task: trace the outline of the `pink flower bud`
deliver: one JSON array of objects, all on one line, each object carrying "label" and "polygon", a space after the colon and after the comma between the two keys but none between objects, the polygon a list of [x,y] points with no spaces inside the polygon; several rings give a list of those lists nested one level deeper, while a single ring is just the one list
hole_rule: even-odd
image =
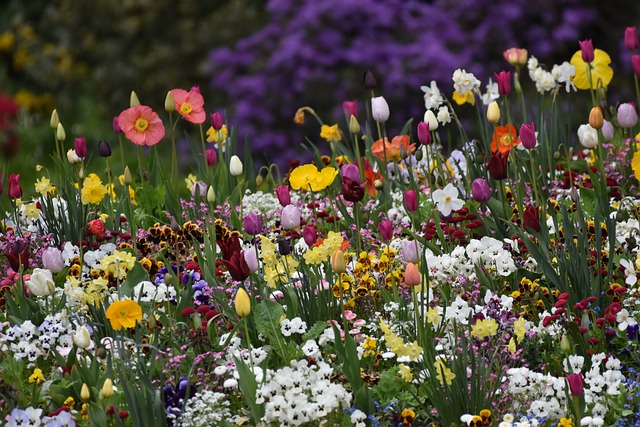
[{"label": "pink flower bud", "polygon": [[61,271],[65,268],[65,264],[64,259],[61,251],[57,248],[53,247],[49,247],[43,251],[42,256],[42,261],[44,269],[50,270],[53,274],[57,273]]},{"label": "pink flower bud", "polygon": [[357,110],[357,100],[352,100],[354,101],[344,101],[342,105],[343,105],[343,109],[346,113],[347,117],[349,117],[353,116],[357,118],[358,115]]},{"label": "pink flower bud", "polygon": [[284,185],[282,186],[276,187],[274,190],[281,205],[282,206],[284,207],[290,204],[291,204],[291,200],[290,195],[289,186]]},{"label": "pink flower bud", "polygon": [[404,191],[404,199],[406,210],[409,212],[414,212],[419,209],[418,208],[418,198],[416,190],[412,189],[411,189]]},{"label": "pink flower bud", "polygon": [[87,153],[86,140],[82,137],[77,137],[79,138],[75,138],[74,145],[75,152],[78,157],[82,159],[86,157]]},{"label": "pink flower bud", "polygon": [[417,263],[420,259],[422,251],[422,247],[420,243],[416,240],[408,240],[406,239],[402,241],[402,254],[404,258],[407,262]]},{"label": "pink flower bud", "polygon": [[631,52],[638,48],[639,42],[637,34],[636,27],[626,27],[624,35],[624,44]]},{"label": "pink flower bud", "polygon": [[584,392],[584,384],[582,374],[578,373],[579,374],[567,374],[566,377],[569,387],[571,395],[577,397],[581,396]]},{"label": "pink flower bud", "polygon": [[387,240],[388,241],[392,239],[393,237],[393,224],[390,220],[384,219],[382,220],[381,220],[378,227],[379,229],[380,234],[383,240]]},{"label": "pink flower bud", "polygon": [[527,149],[531,149],[535,147],[537,142],[536,139],[535,129],[535,125],[533,122],[529,124],[522,124],[520,128],[520,138],[523,146]]},{"label": "pink flower bud", "polygon": [[423,121],[418,124],[417,129],[418,138],[421,144],[425,145],[429,145],[432,141],[432,137],[431,136],[429,123]]},{"label": "pink flower bud", "polygon": [[259,267],[259,263],[257,258],[256,251],[255,249],[247,249],[249,250],[244,250],[242,251],[244,259],[249,269],[250,274],[251,273],[255,273],[258,269]]},{"label": "pink flower bud", "polygon": [[593,61],[594,59],[594,49],[593,44],[591,39],[588,39],[583,41],[579,41],[580,49],[581,47],[582,57],[583,61],[589,63]]}]

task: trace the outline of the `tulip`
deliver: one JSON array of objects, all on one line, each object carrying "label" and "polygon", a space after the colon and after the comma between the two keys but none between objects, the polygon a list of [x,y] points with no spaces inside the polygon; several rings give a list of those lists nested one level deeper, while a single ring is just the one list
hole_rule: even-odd
[{"label": "tulip", "polygon": [[390,113],[388,104],[384,97],[381,96],[377,97],[373,97],[371,100],[372,116],[375,121],[379,123],[383,123],[387,121],[389,117]]},{"label": "tulip", "polygon": [[44,268],[50,271],[55,274],[61,271],[65,268],[65,262],[62,253],[58,248],[54,247],[49,247],[44,250],[41,257],[42,263]]},{"label": "tulip", "polygon": [[537,208],[531,205],[529,205],[523,213],[523,224],[526,229],[531,229],[537,232],[541,231],[539,216],[539,212]]},{"label": "tulip", "polygon": [[409,262],[406,267],[404,277],[404,284],[410,287],[417,286],[421,284],[421,274],[419,270],[415,264],[411,262]]},{"label": "tulip", "polygon": [[579,127],[577,132],[579,141],[582,146],[586,148],[593,148],[597,146],[598,142],[598,136],[597,131],[588,124],[584,124]]},{"label": "tulip", "polygon": [[631,59],[632,63],[632,67],[636,76],[640,77],[640,54],[636,55],[633,55]]},{"label": "tulip", "polygon": [[291,202],[289,186],[285,185],[281,185],[283,186],[276,187],[274,190],[276,194],[280,204],[284,207],[290,204],[291,204]]},{"label": "tulip", "polygon": [[331,257],[330,261],[331,267],[334,272],[338,274],[345,273],[346,271],[346,264],[343,252],[339,249],[334,251]]},{"label": "tulip", "polygon": [[422,145],[429,145],[432,141],[432,139],[430,131],[430,126],[428,122],[422,121],[418,124],[417,129],[417,131],[418,139]]},{"label": "tulip", "polygon": [[33,271],[29,280],[25,281],[25,284],[33,295],[40,296],[47,296],[52,294],[55,288],[55,283],[54,283],[51,271],[44,269],[39,268],[35,268]]},{"label": "tulip", "polygon": [[632,51],[638,48],[639,42],[637,34],[636,27],[627,27],[625,30],[624,39],[624,43],[625,47]]},{"label": "tulip", "polygon": [[91,339],[89,331],[86,326],[83,325],[75,331],[75,332],[72,336],[72,340],[75,345],[81,349],[85,349],[89,347],[91,343]]},{"label": "tulip", "polygon": [[207,201],[209,203],[214,203],[215,201],[215,191],[213,188],[213,186],[209,186],[207,193],[207,197],[206,195]]},{"label": "tulip", "polygon": [[352,116],[356,118],[357,118],[358,114],[357,109],[357,100],[352,100],[354,101],[344,101],[342,105],[347,117],[351,117]]},{"label": "tulip", "polygon": [[291,252],[291,246],[289,240],[285,239],[281,239],[283,240],[278,241],[278,251],[282,256],[286,256],[290,254]]},{"label": "tulip", "polygon": [[416,190],[412,189],[410,189],[405,191],[403,195],[404,197],[404,201],[406,209],[409,212],[414,212],[418,210],[418,196]]},{"label": "tulip", "polygon": [[582,58],[584,62],[589,63],[593,61],[594,59],[594,49],[593,44],[591,39],[588,39],[583,41],[579,41],[579,43],[582,55]]},{"label": "tulip", "polygon": [[243,227],[244,231],[253,236],[260,234],[262,230],[262,224],[259,215],[253,212],[243,217]]},{"label": "tulip", "polygon": [[62,124],[60,123],[58,123],[56,130],[56,137],[57,141],[62,142],[66,139],[66,133]]},{"label": "tulip", "polygon": [[377,82],[373,74],[370,70],[366,70],[364,74],[364,85],[367,90],[372,90],[377,88]]},{"label": "tulip", "polygon": [[58,125],[60,122],[58,113],[56,109],[55,108],[52,112],[50,119],[50,127],[53,129],[57,129]]},{"label": "tulip", "polygon": [[349,119],[349,132],[355,135],[359,134],[361,130],[361,127],[356,116],[352,115],[351,115]]},{"label": "tulip", "polygon": [[74,149],[76,154],[79,158],[83,159],[86,157],[87,153],[86,140],[82,137],[77,137],[79,138],[75,138],[74,145]]},{"label": "tulip", "polygon": [[106,158],[110,157],[112,153],[111,150],[110,146],[107,141],[103,140],[100,140],[98,146],[98,150],[100,157]]},{"label": "tulip", "polygon": [[584,384],[582,374],[578,373],[579,374],[567,374],[566,377],[571,395],[577,397],[581,396],[584,392]]},{"label": "tulip", "polygon": [[307,226],[303,228],[302,232],[303,238],[306,244],[310,247],[314,245],[316,243],[317,239],[317,229],[315,225],[307,225]]},{"label": "tulip", "polygon": [[404,239],[402,242],[402,252],[404,259],[408,262],[415,263],[419,262],[421,255],[422,251],[422,247],[420,243],[416,240],[410,240]]},{"label": "tulip", "polygon": [[346,201],[355,202],[361,201],[364,197],[365,191],[364,187],[359,183],[359,180],[352,180],[346,176],[341,179],[341,186],[343,197]]},{"label": "tulip", "polygon": [[22,188],[19,183],[20,174],[12,174],[8,178],[9,189],[8,192],[10,198],[13,199],[21,198],[23,194]]},{"label": "tulip", "polygon": [[131,184],[133,181],[133,179],[130,171],[127,165],[125,168],[123,174],[123,184],[126,185],[131,185]]},{"label": "tulip", "polygon": [[251,301],[247,292],[243,287],[239,287],[235,297],[234,303],[235,307],[236,313],[240,318],[245,318],[250,314],[251,310]]},{"label": "tulip", "polygon": [[341,167],[340,171],[343,177],[349,178],[350,180],[355,181],[359,181],[360,179],[360,174],[359,169],[357,164],[346,164]]},{"label": "tulip", "polygon": [[429,131],[434,131],[439,128],[439,123],[435,114],[432,110],[427,110],[425,113],[423,120],[426,123],[428,123],[428,127]]},{"label": "tulip", "polygon": [[381,220],[378,226],[382,239],[388,241],[392,239],[393,235],[393,224],[390,220],[384,219],[382,220]]},{"label": "tulip", "polygon": [[522,124],[520,128],[520,137],[522,145],[527,149],[531,149],[535,147],[537,143],[536,138],[535,129],[535,125],[533,122],[529,124]]},{"label": "tulip", "polygon": [[258,271],[259,265],[259,263],[255,249],[248,249],[242,251],[244,258],[245,261],[249,269],[249,273],[254,273]]},{"label": "tulip", "polygon": [[495,101],[494,101],[489,104],[487,111],[487,118],[489,122],[496,124],[499,122],[501,115],[499,106],[497,102]]},{"label": "tulip", "polygon": [[242,175],[243,171],[243,165],[241,161],[237,155],[233,155],[230,160],[229,169],[231,175],[235,177]]},{"label": "tulip", "polygon": [[74,149],[69,149],[67,152],[67,159],[70,165],[71,164],[76,164],[82,161],[82,160],[76,153]]},{"label": "tulip", "polygon": [[504,70],[499,73],[494,73],[494,77],[496,80],[498,87],[499,94],[506,97],[510,94],[511,90],[511,77],[510,72]]},{"label": "tulip", "polygon": [[222,129],[223,123],[223,118],[221,113],[219,112],[215,112],[210,115],[211,122],[213,127],[215,131],[218,131]]},{"label": "tulip", "polygon": [[563,353],[568,354],[570,354],[572,350],[571,345],[568,338],[567,339],[567,335],[563,335],[560,342],[560,349]]},{"label": "tulip", "polygon": [[636,112],[635,107],[630,103],[623,103],[618,107],[617,116],[618,121],[619,125],[623,128],[632,128],[637,124],[638,120],[638,116]]},{"label": "tulip", "polygon": [[602,110],[600,107],[593,107],[590,112],[589,117],[589,125],[593,128],[597,130],[602,128],[604,120]]},{"label": "tulip", "polygon": [[200,196],[200,197],[205,199],[208,188],[207,184],[203,181],[199,180],[192,186],[191,191],[192,196],[196,197],[196,194]]},{"label": "tulip", "polygon": [[498,180],[504,180],[507,176],[508,169],[507,167],[508,155],[504,155],[498,151],[492,153],[487,166],[490,175],[493,179]]},{"label": "tulip", "polygon": [[206,160],[206,164],[211,167],[215,165],[217,162],[217,151],[214,149],[207,149],[205,153]]},{"label": "tulip", "polygon": [[606,120],[603,120],[603,125],[601,130],[604,138],[605,142],[609,142],[613,140],[614,135],[615,131],[613,126],[612,123]]},{"label": "tulip", "polygon": [[483,203],[488,201],[491,197],[491,189],[487,182],[484,178],[476,178],[472,183],[472,187],[471,191],[472,199],[478,202]]},{"label": "tulip", "polygon": [[113,129],[116,134],[120,134],[123,133],[123,132],[119,124],[119,116],[115,116],[113,119],[112,124]]},{"label": "tulip", "polygon": [[164,108],[167,113],[172,113],[176,111],[176,104],[173,96],[171,91],[168,91],[166,97],[165,96]]},{"label": "tulip", "polygon": [[86,383],[83,383],[82,388],[81,386],[80,398],[85,401],[88,401],[90,398],[90,391]]},{"label": "tulip", "polygon": [[518,48],[511,48],[503,51],[503,56],[507,62],[513,66],[524,66],[527,62],[528,56],[528,52],[526,49]]},{"label": "tulip", "polygon": [[286,206],[282,209],[281,218],[281,224],[284,229],[289,230],[294,229],[300,226],[301,217],[301,213],[299,209],[294,205],[291,204]]},{"label": "tulip", "polygon": [[114,389],[112,380],[108,377],[105,381],[101,390],[101,393],[102,397],[107,398],[111,397],[114,393]]}]

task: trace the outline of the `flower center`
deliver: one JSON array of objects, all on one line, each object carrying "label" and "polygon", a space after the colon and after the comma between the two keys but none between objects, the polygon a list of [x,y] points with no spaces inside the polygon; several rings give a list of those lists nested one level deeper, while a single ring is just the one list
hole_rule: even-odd
[{"label": "flower center", "polygon": [[192,111],[192,107],[189,103],[185,102],[180,105],[180,110],[181,114],[187,115],[191,113]]},{"label": "flower center", "polygon": [[510,147],[512,144],[512,138],[511,134],[507,133],[507,134],[502,135],[500,139],[500,143],[501,145]]},{"label": "flower center", "polygon": [[135,129],[140,132],[143,132],[148,128],[149,124],[147,120],[143,118],[138,118],[135,123]]},{"label": "flower center", "polygon": [[124,318],[128,317],[128,314],[126,310],[120,310],[119,313],[118,312],[120,318]]},{"label": "flower center", "polygon": [[450,196],[445,196],[444,198],[444,202],[446,203],[450,203],[452,199],[451,198]]}]

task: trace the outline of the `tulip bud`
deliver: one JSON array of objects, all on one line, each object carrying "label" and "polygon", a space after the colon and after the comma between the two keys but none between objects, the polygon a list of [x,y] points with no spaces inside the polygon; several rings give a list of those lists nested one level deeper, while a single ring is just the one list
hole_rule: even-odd
[{"label": "tulip bud", "polygon": [[80,348],[84,349],[88,348],[91,343],[91,339],[90,334],[86,326],[83,325],[77,330],[75,332],[72,336],[72,340],[75,345]]},{"label": "tulip bud", "polygon": [[584,124],[579,127],[577,132],[579,141],[582,146],[586,148],[593,148],[597,146],[598,142],[598,136],[597,131],[588,124]]},{"label": "tulip bud", "polygon": [[632,67],[636,76],[640,77],[640,54],[636,54],[638,55],[633,55],[631,59],[632,63]]},{"label": "tulip bud", "polygon": [[615,133],[614,127],[613,127],[612,123],[606,120],[603,120],[603,125],[601,130],[605,142],[609,142],[612,141]]},{"label": "tulip bud", "polygon": [[133,181],[131,173],[127,165],[125,167],[123,175],[123,183],[126,185],[131,185]]},{"label": "tulip bud", "polygon": [[286,256],[290,254],[291,252],[291,247],[290,243],[288,239],[283,239],[278,241],[278,251],[282,256]]},{"label": "tulip bud", "polygon": [[240,318],[245,318],[250,314],[251,310],[251,301],[249,295],[243,287],[239,287],[239,288],[236,294],[234,302],[236,313]]},{"label": "tulip bud", "polygon": [[207,202],[210,203],[214,203],[215,201],[215,192],[213,188],[213,186],[209,186],[207,193]]},{"label": "tulip bud", "polygon": [[530,229],[537,232],[540,232],[541,228],[540,224],[538,208],[531,205],[529,205],[523,213],[523,225],[526,229]]},{"label": "tulip bud", "polygon": [[337,274],[341,274],[346,272],[346,264],[343,252],[338,249],[333,252],[330,262],[332,270]]},{"label": "tulip bud", "polygon": [[603,116],[602,109],[599,107],[594,107],[590,110],[589,119],[589,125],[593,128],[597,130],[602,128],[604,119]]},{"label": "tulip bud", "polygon": [[58,113],[56,109],[55,108],[52,112],[50,119],[50,127],[53,129],[57,129],[58,125],[60,122]]},{"label": "tulip bud", "polygon": [[172,113],[176,111],[176,104],[173,96],[171,91],[168,91],[164,102],[164,108],[167,113]]},{"label": "tulip bud", "polygon": [[577,397],[581,396],[584,392],[584,384],[582,374],[578,373],[579,374],[567,374],[566,377],[569,386],[570,394]]},{"label": "tulip bud", "polygon": [[8,179],[9,187],[8,193],[10,198],[14,200],[22,197],[23,191],[19,182],[20,174],[15,174],[11,173]]},{"label": "tulip bud", "polygon": [[317,230],[315,225],[307,225],[302,231],[303,238],[306,244],[310,247],[314,245],[316,243],[317,239]]},{"label": "tulip bud", "polygon": [[583,41],[579,41],[580,48],[581,50],[582,58],[584,62],[589,63],[593,61],[594,59],[594,49],[593,44],[591,39],[588,39]]},{"label": "tulip bud", "polygon": [[58,123],[56,130],[56,137],[57,141],[62,142],[66,139],[66,134],[63,125],[60,123]]},{"label": "tulip bud", "polygon": [[500,120],[501,115],[499,106],[497,102],[495,101],[494,101],[489,104],[487,111],[487,117],[488,121],[492,123],[497,124]]},{"label": "tulip bud", "polygon": [[388,104],[384,97],[380,96],[379,97],[375,97],[371,99],[372,116],[376,122],[383,123],[387,121],[389,117],[390,113]]},{"label": "tulip bud", "polygon": [[360,174],[359,169],[357,164],[345,164],[340,168],[340,172],[342,176],[347,178],[351,180],[352,181],[359,182],[360,180]]},{"label": "tulip bud", "polygon": [[414,212],[418,210],[418,196],[416,190],[412,189],[410,189],[405,191],[403,195],[404,197],[404,201],[406,209],[409,212]]},{"label": "tulip bud", "polygon": [[367,90],[372,90],[377,88],[377,82],[373,74],[370,70],[366,70],[364,74],[364,85]]},{"label": "tulip bud", "polygon": [[74,149],[69,149],[67,152],[67,159],[70,164],[76,164],[80,162],[81,162],[82,159],[79,158]]},{"label": "tulip bud", "polygon": [[619,125],[623,128],[632,128],[637,124],[638,120],[638,116],[636,112],[635,107],[630,103],[623,103],[618,107],[617,116],[618,121]]},{"label": "tulip bud", "polygon": [[381,220],[378,227],[379,229],[380,234],[383,240],[387,240],[388,241],[392,239],[393,237],[393,224],[390,220],[384,219],[382,220]]},{"label": "tulip bud", "polygon": [[65,268],[65,262],[62,253],[58,248],[54,247],[47,247],[42,254],[41,260],[44,268],[50,271],[55,274],[61,271]]},{"label": "tulip bud", "polygon": [[523,146],[527,149],[531,149],[535,147],[537,143],[536,138],[535,129],[535,125],[533,122],[529,124],[522,124],[520,128],[520,138]]},{"label": "tulip bud", "polygon": [[422,145],[429,145],[432,141],[432,139],[430,131],[430,126],[428,122],[422,121],[418,124],[417,129],[417,131],[418,139]]},{"label": "tulip bud", "polygon": [[130,107],[132,108],[140,105],[140,102],[137,95],[135,91],[132,91],[130,95]]},{"label": "tulip bud", "polygon": [[631,51],[633,51],[638,48],[639,42],[637,34],[636,27],[627,27],[625,31],[624,38],[624,43],[625,47]]},{"label": "tulip bud", "polygon": [[511,77],[510,72],[504,70],[499,73],[494,73],[494,77],[496,80],[498,87],[499,94],[506,97],[510,94],[511,90]]},{"label": "tulip bud", "polygon": [[215,131],[218,131],[222,129],[223,125],[223,118],[221,113],[219,112],[215,112],[210,115],[212,126]]},{"label": "tulip bud", "polygon": [[406,267],[404,277],[404,285],[410,287],[417,286],[421,284],[421,274],[419,270],[415,264],[411,262],[409,262]]},{"label": "tulip bud", "polygon": [[349,117],[353,116],[357,118],[358,114],[357,107],[357,100],[352,100],[354,101],[344,101],[342,105],[347,117]]},{"label": "tulip bud", "polygon": [[242,175],[243,171],[243,166],[242,162],[238,156],[237,155],[233,155],[230,160],[229,169],[231,175],[235,177]]},{"label": "tulip bud", "polygon": [[524,66],[527,62],[528,56],[528,52],[526,49],[516,48],[511,48],[503,51],[503,56],[507,62],[513,66]]},{"label": "tulip bud", "polygon": [[382,190],[382,189],[384,185],[383,181],[379,179],[375,179],[377,180],[374,180],[374,188],[377,190]]},{"label": "tulip bud", "polygon": [[289,187],[288,185],[283,185],[275,188],[274,190],[276,194],[280,204],[284,207],[292,203],[291,202]]},{"label": "tulip bud", "polygon": [[472,189],[471,191],[472,199],[478,202],[483,203],[488,201],[491,197],[491,189],[487,182],[484,178],[476,178],[472,183]]},{"label": "tulip bud", "polygon": [[110,146],[107,141],[103,140],[101,140],[100,142],[99,140],[98,150],[100,157],[107,158],[111,156],[111,150]]},{"label": "tulip bud", "polygon": [[508,162],[508,155],[504,155],[498,151],[496,152],[492,152],[491,156],[489,160],[487,168],[491,177],[496,180],[503,180],[507,178],[508,170],[507,164]]},{"label": "tulip bud", "polygon": [[282,209],[281,218],[281,224],[283,229],[287,230],[291,230],[296,228],[300,226],[301,217],[301,213],[299,209],[294,205],[291,204],[286,206]]},{"label": "tulip bud", "polygon": [[361,129],[359,122],[355,115],[351,115],[349,121],[349,132],[355,135],[360,133]]},{"label": "tulip bud", "polygon": [[83,383],[82,388],[81,386],[80,398],[85,401],[88,401],[90,398],[90,392],[88,387],[86,383]]},{"label": "tulip bud", "polygon": [[572,351],[570,342],[566,335],[563,335],[560,342],[560,347],[561,351],[565,354],[571,354]]},{"label": "tulip bud", "polygon": [[206,160],[206,164],[211,167],[215,165],[217,162],[217,152],[215,149],[211,148],[212,149],[207,149],[205,153]]},{"label": "tulip bud", "polygon": [[255,249],[247,249],[249,250],[245,250],[241,251],[243,252],[244,259],[249,269],[250,273],[254,273],[258,271],[259,265],[259,263]]},{"label": "tulip bud", "polygon": [[439,125],[439,123],[435,114],[432,110],[427,110],[424,116],[423,121],[426,123],[428,123],[428,127],[429,131],[434,131],[438,129]]},{"label": "tulip bud", "polygon": [[253,236],[260,234],[262,230],[262,224],[259,215],[253,212],[243,217],[243,227],[244,231]]},{"label": "tulip bud", "polygon": [[416,240],[410,240],[404,239],[402,242],[402,254],[404,258],[408,262],[415,263],[419,262],[421,255],[422,251],[422,247],[420,243]]},{"label": "tulip bud", "polygon": [[81,159],[85,158],[87,154],[86,142],[85,138],[81,137],[79,137],[74,139],[74,147],[76,155]]},{"label": "tulip bud", "polygon": [[113,383],[111,379],[107,378],[104,383],[101,392],[103,398],[107,398],[111,397],[114,393]]}]

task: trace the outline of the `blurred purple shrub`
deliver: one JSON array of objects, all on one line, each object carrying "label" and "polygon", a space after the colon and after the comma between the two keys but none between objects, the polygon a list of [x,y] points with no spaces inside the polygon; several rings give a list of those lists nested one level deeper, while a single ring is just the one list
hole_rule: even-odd
[{"label": "blurred purple shrub", "polygon": [[[217,48],[210,53],[210,68],[213,90],[227,97],[232,122],[239,123],[239,136],[248,135],[258,162],[274,162],[284,165],[288,159],[302,152],[299,147],[306,136],[316,140],[322,149],[316,122],[308,118],[304,127],[296,129],[291,121],[298,107],[308,105],[315,109],[327,123],[332,123],[342,115],[341,105],[343,100],[369,97],[362,84],[362,74],[367,69],[373,70],[380,85],[376,92],[385,96],[391,108],[391,132],[396,131],[410,117],[421,117],[424,108],[420,86],[436,79],[448,97],[452,72],[459,67],[475,73],[484,83],[494,72],[509,67],[502,59],[502,50],[514,46],[527,48],[533,54],[547,61],[560,54],[568,55],[577,49],[583,28],[596,20],[596,12],[578,0],[462,0],[455,2],[444,0],[426,1],[406,0],[272,0],[267,3],[268,22],[263,28],[230,47]],[[361,118],[364,114],[364,106],[360,104]]]}]

